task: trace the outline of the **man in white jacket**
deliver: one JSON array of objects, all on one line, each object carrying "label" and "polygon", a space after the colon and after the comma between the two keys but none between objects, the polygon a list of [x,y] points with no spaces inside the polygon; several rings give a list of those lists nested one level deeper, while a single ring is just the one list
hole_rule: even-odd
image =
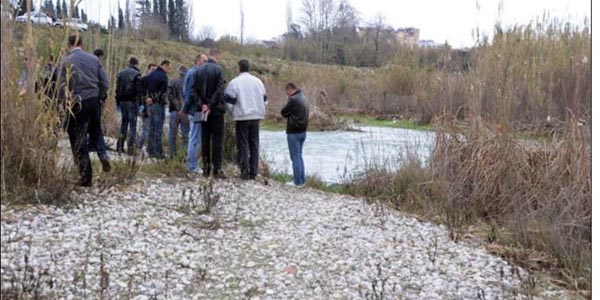
[{"label": "man in white jacket", "polygon": [[260,120],[264,119],[265,112],[265,108],[268,102],[265,87],[261,80],[249,73],[250,65],[248,60],[242,59],[238,63],[240,74],[230,82],[225,91],[225,102],[236,123],[236,135],[238,154],[238,162],[241,172],[241,178],[245,180],[251,180],[255,179],[258,173],[259,153],[259,134]]}]

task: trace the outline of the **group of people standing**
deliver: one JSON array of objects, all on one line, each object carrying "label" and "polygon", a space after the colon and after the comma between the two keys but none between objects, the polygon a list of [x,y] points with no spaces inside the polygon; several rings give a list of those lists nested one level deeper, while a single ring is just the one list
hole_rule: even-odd
[{"label": "group of people standing", "polygon": [[[168,75],[171,71],[171,63],[165,59],[158,66],[149,63],[145,76],[140,73],[138,58],[130,57],[128,66],[119,72],[116,81],[115,97],[117,108],[121,115],[121,124],[117,147],[117,152],[133,155],[147,143],[146,152],[150,158],[164,159],[163,146],[163,131],[167,106],[169,111],[169,122],[168,147],[170,156],[175,156],[177,151],[177,135],[182,134],[182,147],[187,148],[185,164],[190,173],[218,179],[226,179],[222,164],[223,143],[225,124],[225,115],[228,111],[234,120],[236,132],[237,158],[241,179],[253,181],[259,173],[259,133],[260,121],[264,118],[268,99],[266,90],[261,80],[250,74],[250,62],[244,58],[238,62],[239,74],[227,85],[223,68],[219,64],[222,55],[218,49],[211,49],[209,55],[199,54],[190,68],[179,66],[177,78],[169,81]],[[79,186],[92,186],[92,171],[88,147],[100,148],[104,141],[100,124],[102,106],[105,101],[109,85],[108,78],[98,57],[83,51],[81,36],[73,35],[68,38],[69,53],[63,60],[60,68],[61,96],[71,98],[71,112],[67,128],[72,149],[80,174]],[[289,97],[280,114],[287,119],[286,131],[294,178],[288,185],[302,187],[306,181],[302,151],[308,125],[309,109],[302,91],[293,83],[288,83],[285,88]],[[110,164],[107,157],[100,157],[104,171],[110,171]],[[139,140],[137,136],[137,123],[140,113],[143,127]],[[201,148],[202,168],[198,162],[199,148]],[[69,69],[72,75],[67,76]]]}]

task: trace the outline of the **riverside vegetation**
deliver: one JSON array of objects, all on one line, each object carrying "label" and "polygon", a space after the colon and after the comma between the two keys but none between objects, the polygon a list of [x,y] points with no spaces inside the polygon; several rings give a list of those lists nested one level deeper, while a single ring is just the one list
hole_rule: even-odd
[{"label": "riverside vegetation", "polygon": [[[429,162],[422,163],[416,158],[404,157],[400,169],[391,171],[378,164],[366,164],[363,175],[341,185],[328,187],[317,180],[310,180],[308,185],[330,191],[366,197],[447,225],[455,240],[475,233],[490,241],[490,249],[530,269],[550,272],[559,284],[588,293],[591,287],[591,136],[587,124],[591,124],[591,36],[589,27],[577,27],[556,21],[543,21],[529,25],[497,29],[492,41],[482,41],[470,51],[469,68],[453,67],[450,49],[401,49],[390,65],[379,68],[359,68],[347,66],[321,65],[282,60],[248,48],[243,54],[254,62],[252,69],[265,83],[270,100],[267,117],[270,124],[281,123],[277,113],[285,98],[282,86],[289,81],[300,82],[311,102],[314,129],[338,127],[348,115],[356,114],[411,119],[414,124],[431,126],[437,132],[436,145]],[[40,101],[47,87],[41,86],[36,94],[34,83],[48,56],[61,57],[68,31],[17,24],[2,17],[1,101],[2,107],[2,205],[45,204],[61,205],[69,202],[73,172],[61,167],[58,141],[61,136],[60,115]],[[135,54],[143,64],[169,58],[173,65],[189,65],[200,49],[196,46],[164,40],[152,40],[93,31],[83,33],[88,49],[102,47],[106,53],[105,67],[110,78],[114,78],[130,54]],[[184,174],[177,172],[176,162],[166,162],[166,168],[139,165],[133,162],[117,163],[111,175],[99,175],[105,184],[115,184],[115,177],[125,182],[139,172],[151,174],[167,169],[170,176]],[[109,100],[103,114],[106,136],[116,136],[118,123],[114,102]],[[23,54],[28,57],[28,94],[20,98],[16,86]],[[235,63],[240,57],[236,50],[224,55],[223,64],[230,79],[235,73]],[[224,156],[233,161],[235,157],[232,135],[233,128],[228,127],[229,152]],[[544,137],[534,142],[524,142],[518,138],[525,133]],[[268,175],[268,167],[263,166],[263,174]],[[108,95],[115,95],[112,84]]]}]

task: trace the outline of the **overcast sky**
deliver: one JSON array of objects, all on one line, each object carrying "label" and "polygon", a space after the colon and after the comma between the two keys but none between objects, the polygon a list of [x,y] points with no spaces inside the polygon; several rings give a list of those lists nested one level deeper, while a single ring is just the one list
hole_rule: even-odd
[{"label": "overcast sky", "polygon": [[[431,39],[438,43],[448,42],[456,48],[472,46],[474,44],[473,29],[478,28],[485,32],[491,32],[496,22],[500,21],[503,25],[514,24],[525,24],[545,13],[551,17],[577,24],[581,24],[591,16],[591,0],[424,0],[398,1],[380,0],[348,0],[360,13],[361,20],[366,21],[372,20],[376,14],[381,13],[385,16],[387,23],[394,27],[415,27],[420,29],[420,39]],[[241,0],[245,11],[245,36],[261,40],[274,38],[282,34],[286,28],[285,14],[287,0]],[[187,0],[194,7],[194,24],[198,33],[205,26],[213,27],[217,36],[228,34],[239,36],[240,30],[240,0],[220,0],[216,1],[198,0]],[[116,16],[118,1],[124,5],[125,0],[83,0],[79,6],[86,10],[90,18],[105,24],[111,12]],[[301,17],[301,0],[291,0],[293,9],[293,17],[297,23]]]}]

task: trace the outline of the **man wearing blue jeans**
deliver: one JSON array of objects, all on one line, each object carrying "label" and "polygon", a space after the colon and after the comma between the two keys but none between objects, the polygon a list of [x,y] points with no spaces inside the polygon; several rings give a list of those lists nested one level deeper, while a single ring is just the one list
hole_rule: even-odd
[{"label": "man wearing blue jeans", "polygon": [[286,185],[294,187],[302,187],[306,183],[304,164],[302,153],[303,145],[306,138],[306,133],[308,125],[309,115],[309,108],[307,104],[306,99],[301,90],[298,89],[294,83],[288,83],[286,86],[286,93],[289,97],[287,102],[281,111],[281,115],[287,119],[287,124],[286,129],[288,145],[293,168],[293,181],[287,183]]},{"label": "man wearing blue jeans", "polygon": [[163,159],[164,157],[162,140],[165,115],[165,105],[167,101],[168,78],[167,74],[171,71],[170,61],[164,60],[157,69],[145,77],[145,85],[147,98],[145,103],[148,105],[150,114],[150,125],[149,140],[147,150],[148,156],[152,158]]},{"label": "man wearing blue jeans", "polygon": [[186,160],[186,166],[188,171],[197,174],[202,174],[202,172],[198,165],[198,161],[197,157],[200,145],[201,145],[201,123],[194,119],[194,113],[201,110],[201,107],[197,107],[194,103],[190,102],[191,87],[193,78],[197,68],[203,64],[207,60],[207,56],[204,54],[199,54],[195,59],[194,64],[188,71],[184,79],[183,88],[183,94],[184,106],[179,114],[183,115],[187,115],[189,119],[189,129],[188,148]]},{"label": "man wearing blue jeans", "polygon": [[141,73],[137,67],[138,63],[138,59],[132,56],[129,60],[129,65],[118,73],[117,79],[116,96],[116,102],[121,111],[121,119],[120,135],[117,144],[117,153],[123,153],[125,141],[127,138],[127,155],[134,155],[138,110],[138,104],[141,100],[142,96],[142,92]]}]

